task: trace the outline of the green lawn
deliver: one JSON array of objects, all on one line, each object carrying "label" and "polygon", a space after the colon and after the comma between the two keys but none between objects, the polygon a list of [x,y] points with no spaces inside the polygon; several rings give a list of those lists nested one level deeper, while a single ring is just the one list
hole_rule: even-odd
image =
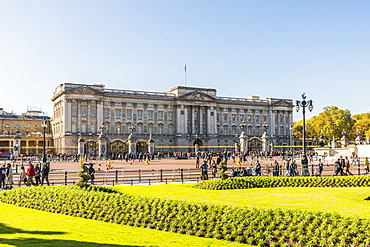
[{"label": "green lawn", "polygon": [[217,246],[249,246],[231,242],[185,235],[142,228],[133,227],[85,219],[75,217],[52,213],[0,203],[0,246],[15,246],[19,247],[24,246],[33,246],[42,247],[57,246],[64,247],[68,246],[75,247],[96,247],[105,246],[109,247],[132,246]]},{"label": "green lawn", "polygon": [[175,185],[152,185],[130,186],[114,187],[118,190],[128,194],[176,199],[180,200],[236,206],[248,206],[268,208],[298,209],[305,210],[332,212],[337,212],[343,215],[350,216],[358,216],[362,218],[370,218],[370,201],[363,200],[370,196],[370,187],[349,187],[333,188],[323,187],[319,188],[307,187],[254,188],[252,189],[230,190],[203,190],[192,188],[193,184],[177,184]]},{"label": "green lawn", "polygon": [[[0,203],[0,246],[99,246],[220,246],[248,246],[221,240],[210,239],[148,229],[132,227],[56,214]],[[176,184],[174,185],[147,185],[114,187],[118,190],[128,194],[175,199],[179,200],[237,206],[249,206],[267,208],[283,208],[335,212],[348,216],[358,216],[364,218],[370,218],[370,201],[363,200],[370,195],[370,188],[359,187],[353,188],[266,188],[238,190],[223,190],[219,191],[203,190],[192,188],[192,184]]]}]

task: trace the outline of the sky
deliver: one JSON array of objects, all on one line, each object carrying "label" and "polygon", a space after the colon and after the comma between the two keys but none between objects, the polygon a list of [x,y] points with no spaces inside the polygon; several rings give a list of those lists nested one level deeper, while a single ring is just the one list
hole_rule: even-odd
[{"label": "sky", "polygon": [[[367,102],[370,95],[370,1],[313,0],[309,1],[195,0],[35,0],[0,0],[0,108],[19,114],[26,112],[28,108],[40,108],[52,117],[52,105],[51,98],[56,87],[63,82],[73,82],[91,84],[104,84],[107,88],[162,92],[176,86],[185,85],[184,65],[186,60],[186,86],[216,88],[218,96],[276,98],[300,100],[304,91],[313,102],[314,110],[307,114],[307,118],[317,115],[328,105],[350,110],[353,115],[370,112],[370,106]],[[295,121],[302,120],[302,112],[293,115]]]}]

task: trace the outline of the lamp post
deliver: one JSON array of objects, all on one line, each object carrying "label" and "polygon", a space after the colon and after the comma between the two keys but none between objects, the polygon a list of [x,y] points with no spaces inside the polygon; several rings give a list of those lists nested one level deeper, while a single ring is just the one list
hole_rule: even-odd
[{"label": "lamp post", "polygon": [[292,137],[293,127],[293,123],[291,123],[289,130],[290,128],[290,153],[292,153]]},{"label": "lamp post", "polygon": [[264,132],[262,136],[263,145],[262,150],[262,151],[266,152],[264,151],[269,151],[267,150],[268,148],[267,140],[268,142],[267,130],[269,127],[269,126],[265,121],[262,126],[264,130]]},{"label": "lamp post", "polygon": [[307,106],[310,112],[313,110],[313,101],[311,100],[306,100],[306,96],[304,92],[302,95],[302,101],[297,100],[296,103],[296,111],[298,112],[300,108],[301,107],[302,107],[303,119],[303,133],[302,144],[303,154],[301,162],[302,164],[302,175],[305,176],[309,175],[308,168],[308,161],[306,153],[306,146],[305,123],[305,118],[306,108]]},{"label": "lamp post", "polygon": [[46,118],[43,118],[42,125],[41,125],[43,129],[43,160],[42,158],[43,163],[46,163],[47,159],[46,158],[46,126],[47,128]]}]

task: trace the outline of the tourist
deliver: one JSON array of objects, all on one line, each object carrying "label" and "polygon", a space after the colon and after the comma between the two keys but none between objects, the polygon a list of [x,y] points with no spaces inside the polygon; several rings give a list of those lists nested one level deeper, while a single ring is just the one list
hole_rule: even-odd
[{"label": "tourist", "polygon": [[0,167],[0,188],[5,188],[6,171],[5,165],[4,165]]},{"label": "tourist", "polygon": [[258,161],[257,159],[256,164],[254,167],[255,172],[255,176],[261,176],[261,166],[259,160]]},{"label": "tourist", "polygon": [[88,174],[90,177],[91,183],[92,185],[94,184],[95,174],[94,176],[95,172],[95,168],[94,170],[93,165],[92,163],[89,164],[90,166],[88,170]]},{"label": "tourist", "polygon": [[321,176],[322,174],[323,169],[324,165],[321,159],[318,160],[317,169],[317,176]]},{"label": "tourist", "polygon": [[350,171],[350,162],[347,156],[345,158],[345,174],[348,175],[353,175]]},{"label": "tourist", "polygon": [[368,157],[365,157],[364,164],[365,171],[365,175],[369,174],[370,170],[370,167]]},{"label": "tourist", "polygon": [[27,177],[27,181],[26,185],[29,186],[30,184],[35,185],[36,185],[33,180],[33,179],[35,176],[35,170],[33,165],[30,161],[28,164],[27,175],[28,179]]},{"label": "tourist", "polygon": [[10,163],[7,164],[6,173],[6,188],[10,188],[9,189],[13,188],[13,173],[12,168]]},{"label": "tourist", "polygon": [[21,183],[24,182],[26,185],[27,180],[25,168],[24,166],[21,166],[20,171],[20,176],[19,180],[18,187],[21,187]]},{"label": "tourist", "polygon": [[204,180],[208,180],[208,165],[206,160],[204,160],[203,164],[200,166],[201,170],[201,179]]},{"label": "tourist", "polygon": [[341,161],[339,157],[335,162],[334,165],[334,175],[337,176],[339,174],[341,174],[341,163],[340,163]]},{"label": "tourist", "polygon": [[41,185],[41,170],[39,164],[36,164],[34,170],[35,168],[35,175],[36,185],[37,187],[40,183]]},{"label": "tourist", "polygon": [[45,179],[46,181],[48,186],[50,186],[49,182],[49,178],[48,178],[50,170],[49,163],[44,163],[41,173],[42,175],[41,187],[43,185],[44,181]]}]

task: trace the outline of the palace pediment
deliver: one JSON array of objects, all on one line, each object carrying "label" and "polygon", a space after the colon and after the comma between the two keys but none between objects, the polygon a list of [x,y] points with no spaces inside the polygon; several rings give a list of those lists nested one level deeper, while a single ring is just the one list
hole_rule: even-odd
[{"label": "palace pediment", "polygon": [[192,91],[194,92],[190,92],[179,97],[177,98],[180,100],[200,101],[213,101],[217,100],[213,97],[203,92],[199,91]]},{"label": "palace pediment", "polygon": [[84,93],[89,94],[100,94],[101,92],[86,85],[81,85],[83,86],[77,86],[79,87],[72,88],[66,91],[68,93],[75,93],[86,94]]},{"label": "palace pediment", "polygon": [[272,105],[277,106],[285,106],[292,107],[293,105],[291,100],[279,99],[279,100],[274,101],[270,104]]}]

